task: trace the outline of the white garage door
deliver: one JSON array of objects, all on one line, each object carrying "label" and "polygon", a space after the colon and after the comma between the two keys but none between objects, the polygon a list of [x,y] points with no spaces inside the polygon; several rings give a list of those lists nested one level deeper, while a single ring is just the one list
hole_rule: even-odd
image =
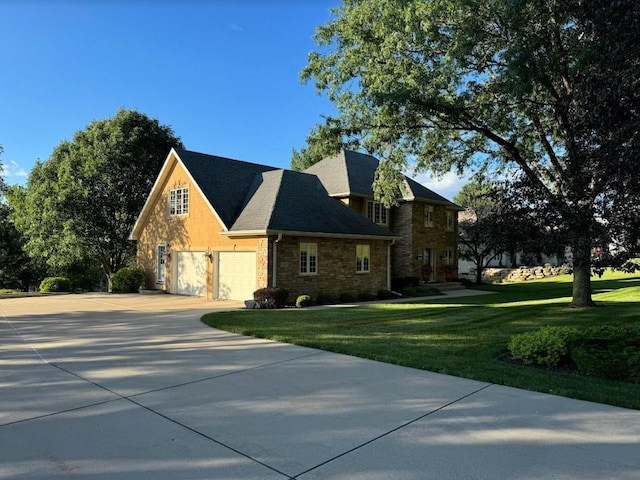
[{"label": "white garage door", "polygon": [[207,268],[205,252],[178,252],[177,257],[177,272],[176,277],[177,293],[180,294],[196,296],[206,296],[206,290]]},{"label": "white garage door", "polygon": [[218,277],[218,298],[222,299],[245,300],[253,298],[253,293],[256,289],[256,252],[219,252]]}]

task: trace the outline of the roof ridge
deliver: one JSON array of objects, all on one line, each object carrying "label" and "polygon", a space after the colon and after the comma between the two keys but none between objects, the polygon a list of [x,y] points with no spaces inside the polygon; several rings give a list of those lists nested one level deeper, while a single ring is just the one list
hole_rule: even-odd
[{"label": "roof ridge", "polygon": [[176,153],[180,154],[182,152],[189,154],[193,154],[205,157],[223,160],[229,161],[266,168],[270,170],[276,170],[280,168],[269,165],[231,158],[218,155],[214,155],[196,151],[192,150],[175,148]]}]

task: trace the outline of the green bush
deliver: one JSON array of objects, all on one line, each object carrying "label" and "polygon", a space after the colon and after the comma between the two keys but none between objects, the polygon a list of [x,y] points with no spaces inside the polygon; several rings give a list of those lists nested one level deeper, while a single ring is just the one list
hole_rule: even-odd
[{"label": "green bush", "polygon": [[362,292],[358,294],[358,301],[361,302],[371,301],[375,299],[375,296],[369,292]]},{"label": "green bush", "polygon": [[403,296],[408,297],[412,297],[416,296],[417,288],[418,287],[406,287],[401,292]]},{"label": "green bush", "polygon": [[331,294],[319,293],[317,296],[316,303],[319,305],[325,305],[335,303],[335,299],[334,298]]},{"label": "green bush", "polygon": [[440,291],[434,288],[422,285],[421,286],[407,287],[401,291],[404,297],[416,297],[429,296],[436,295],[440,293]]},{"label": "green bush", "polygon": [[139,267],[123,267],[114,274],[112,278],[112,292],[117,293],[137,293],[144,283],[145,275],[145,271]]},{"label": "green bush", "polygon": [[310,306],[312,304],[311,297],[308,295],[301,295],[297,297],[296,302],[296,307],[298,308],[302,308]]},{"label": "green bush", "polygon": [[569,339],[575,334],[575,330],[563,327],[544,327],[539,330],[516,335],[512,337],[509,343],[509,349],[513,358],[520,360],[526,364],[532,364],[546,366],[558,366],[569,362]]},{"label": "green bush", "polygon": [[43,279],[39,287],[39,291],[44,293],[55,292],[71,292],[71,282],[68,278],[64,277],[48,277]]},{"label": "green bush", "polygon": [[21,293],[21,291],[20,290],[12,289],[8,289],[0,288],[0,295],[5,295]]},{"label": "green bush", "polygon": [[580,372],[585,375],[605,378],[614,380],[640,383],[640,325],[626,325],[624,326],[600,326],[586,329],[575,336],[570,345],[571,358]]},{"label": "green bush", "polygon": [[254,292],[254,300],[260,304],[261,308],[268,309],[276,309],[283,308],[287,302],[288,294],[288,290],[281,288],[276,288],[269,287],[265,288],[259,289]]},{"label": "green bush", "polygon": [[340,294],[338,298],[340,303],[352,303],[354,300],[354,295],[348,292],[344,292]]},{"label": "green bush", "polygon": [[394,297],[393,293],[390,290],[382,289],[377,292],[377,298],[381,300],[385,300],[390,299]]}]

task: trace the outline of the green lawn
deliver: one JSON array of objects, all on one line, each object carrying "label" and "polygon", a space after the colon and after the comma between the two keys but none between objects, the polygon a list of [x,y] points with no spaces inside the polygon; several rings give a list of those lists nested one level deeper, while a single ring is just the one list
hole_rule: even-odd
[{"label": "green lawn", "polygon": [[597,309],[570,309],[571,277],[566,276],[532,282],[503,285],[487,285],[480,288],[496,293],[488,295],[393,304],[373,304],[350,308],[253,310],[206,314],[202,320],[208,325],[228,331],[290,343],[489,382],[626,407],[640,409],[640,385],[587,377],[506,363],[499,359],[512,335],[536,329],[545,325],[578,327],[608,324],[613,325],[640,321],[640,276],[607,272],[602,279],[594,278],[592,283]]}]

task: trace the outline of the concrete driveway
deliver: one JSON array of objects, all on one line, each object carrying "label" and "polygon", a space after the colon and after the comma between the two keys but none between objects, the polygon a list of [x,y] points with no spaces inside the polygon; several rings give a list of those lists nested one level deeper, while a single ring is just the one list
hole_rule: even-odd
[{"label": "concrete driveway", "polygon": [[206,327],[198,321],[203,313],[236,305],[172,296],[92,294],[0,300],[0,479],[300,479],[365,480],[484,479],[640,479],[640,412],[561,398],[231,334]]}]

